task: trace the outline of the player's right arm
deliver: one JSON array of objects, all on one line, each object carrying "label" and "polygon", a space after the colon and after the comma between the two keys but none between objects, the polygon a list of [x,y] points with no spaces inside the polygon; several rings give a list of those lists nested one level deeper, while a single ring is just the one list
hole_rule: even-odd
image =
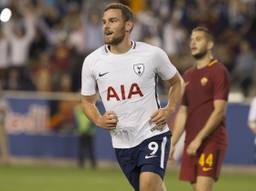
[{"label": "player's right arm", "polygon": [[83,110],[85,114],[88,118],[89,119],[99,127],[107,129],[113,129],[116,127],[117,123],[117,116],[114,112],[108,111],[101,115],[96,106],[97,97],[96,86],[97,86],[96,81],[95,74],[93,71],[93,67],[95,63],[95,58],[97,58],[97,55],[89,55],[85,60],[83,64],[82,71],[82,86],[81,90],[82,98],[82,102]]},{"label": "player's right arm", "polygon": [[114,112],[110,111],[105,112],[102,116],[95,105],[96,104],[97,96],[95,95],[91,95],[93,96],[82,96],[82,102],[83,110],[85,114],[88,118],[89,119],[99,127],[104,128],[110,130],[116,128],[116,127],[118,120],[117,116]]},{"label": "player's right arm", "polygon": [[172,137],[171,142],[170,157],[168,157],[172,160],[173,159],[173,155],[175,150],[175,146],[179,140],[183,132],[184,132],[186,120],[187,118],[187,106],[183,105],[181,105],[176,115],[173,127]]}]

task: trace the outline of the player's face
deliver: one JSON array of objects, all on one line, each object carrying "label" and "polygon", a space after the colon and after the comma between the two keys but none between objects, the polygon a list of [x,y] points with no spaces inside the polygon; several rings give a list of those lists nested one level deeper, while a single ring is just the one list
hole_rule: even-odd
[{"label": "player's face", "polygon": [[206,34],[202,31],[195,31],[191,33],[190,45],[191,53],[194,58],[199,59],[203,57],[207,54],[208,50],[208,43],[209,43],[206,37]]},{"label": "player's face", "polygon": [[126,33],[125,26],[125,22],[122,16],[122,14],[121,10],[117,9],[110,9],[105,12],[104,11],[103,20],[103,24],[104,40],[105,44],[113,45],[117,45],[121,42],[122,42],[125,37]]}]

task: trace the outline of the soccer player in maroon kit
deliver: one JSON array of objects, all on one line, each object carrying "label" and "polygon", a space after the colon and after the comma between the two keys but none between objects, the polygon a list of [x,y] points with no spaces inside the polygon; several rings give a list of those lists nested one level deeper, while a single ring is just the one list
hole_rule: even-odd
[{"label": "soccer player in maroon kit", "polygon": [[172,159],[175,146],[181,135],[184,129],[186,133],[184,150],[181,164],[180,179],[191,183],[194,191],[212,191],[214,182],[218,179],[220,173],[220,169],[223,162],[227,146],[227,138],[225,124],[225,116],[228,96],[230,85],[228,73],[224,66],[217,60],[213,58],[212,49],[214,45],[213,38],[207,28],[203,27],[197,27],[192,30],[190,42],[191,55],[195,58],[195,65],[186,71],[184,75],[185,85],[186,85],[183,99],[175,120],[170,155]]}]

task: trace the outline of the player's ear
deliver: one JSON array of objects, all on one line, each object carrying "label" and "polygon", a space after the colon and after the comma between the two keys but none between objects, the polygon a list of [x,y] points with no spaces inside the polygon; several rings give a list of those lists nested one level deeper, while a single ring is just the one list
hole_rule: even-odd
[{"label": "player's ear", "polygon": [[134,24],[132,21],[126,21],[125,28],[126,33],[127,32],[131,32],[133,28]]},{"label": "player's ear", "polygon": [[214,46],[214,42],[212,41],[208,41],[207,46],[208,50],[211,50]]}]

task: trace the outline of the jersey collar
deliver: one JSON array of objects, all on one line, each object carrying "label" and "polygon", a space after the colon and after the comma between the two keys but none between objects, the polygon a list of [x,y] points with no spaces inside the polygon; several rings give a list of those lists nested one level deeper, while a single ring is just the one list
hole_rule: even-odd
[{"label": "jersey collar", "polygon": [[[109,45],[106,44],[104,48],[106,53],[111,53],[110,48],[109,50]],[[132,40],[131,42],[132,46],[131,47],[128,51],[132,49],[135,49],[136,47],[136,42]]]},{"label": "jersey collar", "polygon": [[219,62],[218,61],[217,59],[213,59],[209,62],[208,67],[210,67],[215,64]]}]

